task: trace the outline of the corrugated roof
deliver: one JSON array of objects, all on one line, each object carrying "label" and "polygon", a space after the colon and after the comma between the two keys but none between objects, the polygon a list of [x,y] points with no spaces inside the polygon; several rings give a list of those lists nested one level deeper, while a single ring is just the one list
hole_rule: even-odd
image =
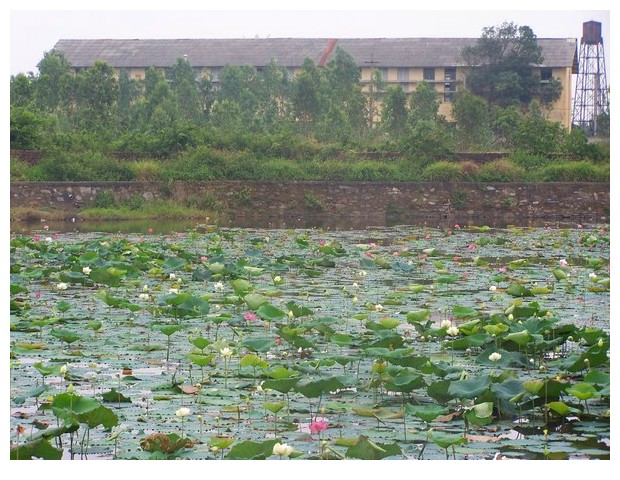
[{"label": "corrugated roof", "polygon": [[[193,67],[211,67],[229,65],[250,65],[258,67],[267,65],[272,58],[281,66],[300,67],[308,57],[318,64],[331,39],[323,38],[253,38],[249,39],[62,39],[54,46],[55,50],[62,51],[73,67],[91,67],[96,60],[103,60],[115,68],[130,67],[170,67],[180,58],[185,56]],[[463,66],[460,54],[465,46],[474,45],[477,39],[473,38],[352,38],[336,40],[336,47],[341,47],[351,55],[360,66],[372,64],[376,67],[424,67]],[[577,62],[577,39],[537,39],[542,47],[545,67],[571,67]]]}]

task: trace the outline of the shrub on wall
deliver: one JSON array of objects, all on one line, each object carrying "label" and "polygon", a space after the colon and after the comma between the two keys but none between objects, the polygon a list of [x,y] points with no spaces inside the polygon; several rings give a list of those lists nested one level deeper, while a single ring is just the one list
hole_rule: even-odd
[{"label": "shrub on wall", "polygon": [[162,178],[161,167],[161,163],[154,160],[141,160],[131,164],[130,167],[132,169],[133,173],[134,180],[139,181],[156,181]]},{"label": "shrub on wall", "polygon": [[526,170],[506,159],[499,159],[485,164],[480,170],[478,174],[478,181],[485,182],[502,182],[523,181],[526,174]]},{"label": "shrub on wall", "polygon": [[578,162],[567,161],[566,162],[550,165],[546,167],[541,171],[540,176],[543,181],[551,181],[574,182],[581,181],[586,182],[590,181],[597,182],[604,182],[610,180],[609,164],[599,165],[595,165],[589,162],[582,161]]},{"label": "shrub on wall", "polygon": [[424,181],[460,181],[463,175],[460,164],[446,161],[440,161],[431,164],[424,168],[421,175],[421,179]]}]

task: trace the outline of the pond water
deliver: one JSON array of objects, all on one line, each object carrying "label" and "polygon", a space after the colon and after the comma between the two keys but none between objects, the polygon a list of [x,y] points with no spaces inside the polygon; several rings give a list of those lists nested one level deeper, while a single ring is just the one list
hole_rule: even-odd
[{"label": "pond water", "polygon": [[609,226],[492,228],[477,226],[378,226],[352,230],[321,228],[231,228],[212,225],[189,229],[151,222],[133,225],[126,234],[117,223],[110,232],[62,231],[55,225],[22,235],[15,228],[11,243],[11,457],[121,459],[176,458],[196,459],[275,458],[274,443],[287,443],[296,458],[431,459],[491,459],[498,455],[520,459],[610,459],[610,350]]},{"label": "pond water", "polygon": [[[220,227],[239,228],[257,228],[262,229],[317,228],[329,230],[365,230],[380,227],[389,227],[401,225],[441,228],[452,228],[456,223],[463,227],[472,226],[488,226],[496,228],[505,228],[509,226],[526,227],[537,227],[576,228],[578,224],[589,226],[588,219],[574,219],[559,217],[553,218],[516,219],[510,215],[490,217],[440,218],[391,216],[363,217],[353,217],[318,215],[303,217],[268,217],[257,215],[250,215],[231,218],[224,218],[210,222]],[[194,228],[202,222],[193,219],[152,219],[146,220],[82,221],[50,221],[28,222],[12,221],[10,227],[12,233],[25,235],[40,231],[46,226],[52,231],[61,232],[70,232],[147,233],[149,230],[156,234],[167,234],[171,232],[183,232]]]}]

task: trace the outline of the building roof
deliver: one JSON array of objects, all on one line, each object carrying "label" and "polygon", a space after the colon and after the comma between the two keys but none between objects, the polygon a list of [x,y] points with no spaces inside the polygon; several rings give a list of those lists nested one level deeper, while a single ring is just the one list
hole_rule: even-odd
[{"label": "building roof", "polygon": [[[460,54],[465,47],[475,45],[477,38],[347,38],[337,39],[315,38],[253,38],[249,39],[60,39],[53,49],[63,52],[71,65],[76,68],[93,67],[95,60],[103,60],[114,68],[139,67],[171,67],[178,58],[186,57],[193,67],[215,67],[227,65],[251,65],[257,67],[266,66],[272,58],[281,66],[299,67],[307,57],[319,64],[328,60],[329,55],[339,46],[351,55],[359,66],[370,65],[377,68],[386,67],[434,67],[465,66]],[[538,43],[542,47],[544,60],[542,67],[577,67],[577,39],[544,39],[538,38]]]}]

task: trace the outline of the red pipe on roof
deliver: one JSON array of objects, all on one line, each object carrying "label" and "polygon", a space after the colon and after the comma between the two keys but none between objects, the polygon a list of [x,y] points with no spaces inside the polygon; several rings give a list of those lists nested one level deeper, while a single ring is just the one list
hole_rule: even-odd
[{"label": "red pipe on roof", "polygon": [[329,39],[323,52],[319,61],[318,66],[320,67],[324,67],[332,52],[336,45],[337,41],[337,39]]}]

